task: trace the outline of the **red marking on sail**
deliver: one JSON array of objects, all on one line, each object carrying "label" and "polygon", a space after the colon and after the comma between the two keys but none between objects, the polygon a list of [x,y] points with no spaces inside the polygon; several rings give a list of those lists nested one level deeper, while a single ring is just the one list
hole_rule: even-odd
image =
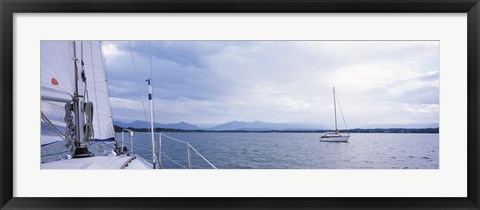
[{"label": "red marking on sail", "polygon": [[54,85],[59,85],[58,81],[54,78],[51,78],[51,84]]}]

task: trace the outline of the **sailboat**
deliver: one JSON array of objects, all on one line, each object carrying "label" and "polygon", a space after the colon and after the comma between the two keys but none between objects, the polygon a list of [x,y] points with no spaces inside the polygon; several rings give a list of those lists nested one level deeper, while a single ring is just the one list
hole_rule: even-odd
[{"label": "sailboat", "polygon": [[[41,134],[41,145],[45,146],[62,140],[70,153],[64,158],[41,164],[41,169],[151,169],[156,167],[140,156],[128,153],[128,148],[120,146],[115,137],[106,73],[106,69],[100,41],[41,41],[41,114],[42,126],[48,126],[51,131],[48,135]],[[94,154],[89,147],[97,142],[111,145],[112,149],[107,154]]]},{"label": "sailboat", "polygon": [[[328,132],[324,134],[324,135],[320,137],[320,141],[327,142],[348,142],[350,135],[349,131],[348,133],[348,128],[346,128],[347,132],[347,134],[341,134],[338,129],[337,122],[336,102],[336,98],[335,87],[333,87],[333,91],[334,113],[335,131],[333,132]],[[346,127],[346,123],[345,120],[343,116],[343,111],[342,113],[342,117]]]}]

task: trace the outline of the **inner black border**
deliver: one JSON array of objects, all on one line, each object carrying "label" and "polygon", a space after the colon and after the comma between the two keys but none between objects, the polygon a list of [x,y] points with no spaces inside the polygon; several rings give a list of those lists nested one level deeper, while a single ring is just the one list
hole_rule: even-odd
[{"label": "inner black border", "polygon": [[[479,0],[222,0],[84,0],[0,0],[1,19],[0,34],[1,57],[0,90],[1,107],[0,118],[2,120],[0,128],[0,205],[1,209],[113,209],[375,209],[479,209],[479,154],[480,150],[478,142],[479,132],[478,120],[479,116],[479,62],[480,58],[479,47],[479,15],[480,11]],[[468,185],[466,198],[303,198],[17,198],[13,197],[13,117],[12,113],[14,108],[13,99],[13,17],[14,13],[158,13],[156,12],[169,13],[278,13],[462,13],[467,13],[468,51],[468,100],[467,104],[468,118],[467,179]],[[459,180],[444,180],[446,182]]]}]

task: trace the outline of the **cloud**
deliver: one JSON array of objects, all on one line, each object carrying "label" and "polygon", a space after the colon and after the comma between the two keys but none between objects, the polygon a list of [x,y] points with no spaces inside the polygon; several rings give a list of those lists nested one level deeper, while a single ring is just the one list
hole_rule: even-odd
[{"label": "cloud", "polygon": [[110,101],[113,109],[124,109],[134,111],[143,111],[144,108],[143,108],[145,104],[141,101],[135,100],[125,99],[113,97],[110,97]]},{"label": "cloud", "polygon": [[435,41],[150,41],[119,42],[113,41],[104,43],[111,95],[117,103],[126,103],[114,106],[114,117],[135,120],[136,115],[121,111],[121,108],[139,111],[140,96],[146,101],[147,89],[145,79],[149,77],[153,78],[156,119],[160,122],[169,123],[183,121],[195,123],[219,123],[235,120],[253,121],[258,120],[276,122],[303,122],[325,124],[333,121],[333,107],[332,87],[335,86],[347,119],[353,125],[360,125],[372,122],[414,122],[418,123],[438,121],[439,75],[439,43]]},{"label": "cloud", "polygon": [[122,53],[115,44],[110,43],[108,44],[103,44],[102,48],[103,52],[104,55],[107,60],[110,59],[114,58],[121,55]]},{"label": "cloud", "polygon": [[404,110],[408,112],[419,113],[431,113],[433,112],[438,113],[439,109],[439,105],[437,104],[405,104],[404,106]]}]

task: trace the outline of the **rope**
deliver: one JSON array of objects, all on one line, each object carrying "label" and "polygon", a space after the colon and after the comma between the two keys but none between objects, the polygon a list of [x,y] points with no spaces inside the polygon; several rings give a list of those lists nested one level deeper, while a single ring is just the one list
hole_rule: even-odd
[{"label": "rope", "polygon": [[92,139],[94,135],[93,122],[93,116],[94,112],[93,103],[91,102],[87,102],[84,104],[86,119],[84,130],[84,142],[90,142]]},{"label": "rope", "polygon": [[[129,43],[130,54],[131,54],[133,65],[135,73],[136,81],[138,81],[138,75],[135,63],[135,61],[133,53],[131,46],[131,42],[129,40],[128,44]],[[141,98],[143,110],[144,111],[145,121],[148,121],[147,117],[146,110],[143,98],[141,94],[140,88],[139,87],[137,83],[137,82],[134,83],[136,84],[138,91],[139,97]]]},{"label": "rope", "polygon": [[83,41],[81,41],[81,67],[82,65],[81,77],[84,84],[84,99],[86,99],[88,101],[89,98],[87,86],[87,80],[85,72],[85,67],[84,58],[83,45]]},{"label": "rope", "polygon": [[[73,146],[74,142],[73,137],[75,133],[75,127],[73,122],[72,109],[72,102],[70,102],[65,104],[65,113],[64,120],[66,124],[66,129],[65,136],[69,138],[70,138],[66,145],[65,146],[65,147],[69,148],[67,147]],[[71,142],[70,140],[71,138]]]}]

